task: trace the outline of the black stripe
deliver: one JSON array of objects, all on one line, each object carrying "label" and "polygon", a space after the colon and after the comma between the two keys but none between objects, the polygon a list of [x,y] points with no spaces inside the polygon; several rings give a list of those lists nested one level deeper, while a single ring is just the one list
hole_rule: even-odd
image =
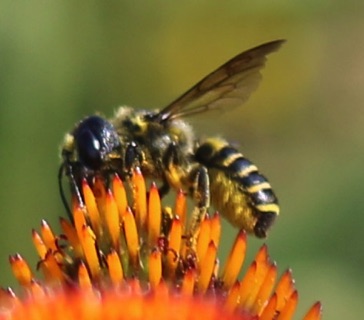
[{"label": "black stripe", "polygon": [[268,180],[262,175],[257,171],[255,171],[250,173],[246,176],[240,177],[236,179],[239,182],[246,188],[249,188],[253,186],[258,185],[262,183],[268,182]]},{"label": "black stripe", "polygon": [[215,165],[223,167],[227,167],[225,164],[228,159],[233,156],[240,153],[238,151],[230,146],[225,146],[216,152],[214,156],[210,159],[210,163],[213,167]]},{"label": "black stripe", "polygon": [[211,163],[220,165],[224,167],[227,167],[223,164],[227,161],[226,160],[235,155],[240,153],[237,150],[232,147],[228,146],[221,148],[220,150],[216,152],[215,156],[211,159]]},{"label": "black stripe", "polygon": [[220,149],[215,157],[216,157],[216,160],[220,160],[218,159],[224,160],[238,153],[239,153],[236,149],[228,145]]},{"label": "black stripe", "polygon": [[248,168],[254,164],[251,161],[244,157],[240,154],[240,157],[236,159],[227,167],[228,171],[230,174],[235,176],[237,175]]},{"label": "black stripe", "polygon": [[208,143],[205,143],[200,146],[197,149],[194,156],[196,161],[197,161],[202,164],[208,166],[212,164],[213,163],[214,149],[212,145]]},{"label": "black stripe", "polygon": [[248,194],[254,206],[260,205],[271,204],[275,204],[277,203],[277,199],[272,189],[268,188],[270,189],[263,189],[256,192],[250,193],[248,191]]}]

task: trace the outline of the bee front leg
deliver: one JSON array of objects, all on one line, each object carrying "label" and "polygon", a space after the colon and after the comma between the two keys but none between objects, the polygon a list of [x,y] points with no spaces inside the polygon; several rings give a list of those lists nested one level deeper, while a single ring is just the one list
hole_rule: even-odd
[{"label": "bee front leg", "polygon": [[130,142],[126,147],[124,159],[125,168],[126,172],[127,175],[131,176],[134,169],[139,166],[140,167],[143,161],[144,156],[142,151],[138,145],[134,142]]},{"label": "bee front leg", "polygon": [[192,217],[189,229],[189,232],[192,237],[192,242],[195,243],[199,232],[199,228],[201,221],[205,218],[208,209],[210,205],[210,185],[208,171],[205,166],[196,166],[190,173],[189,177],[192,184],[190,191],[195,202],[195,209],[193,210]]}]

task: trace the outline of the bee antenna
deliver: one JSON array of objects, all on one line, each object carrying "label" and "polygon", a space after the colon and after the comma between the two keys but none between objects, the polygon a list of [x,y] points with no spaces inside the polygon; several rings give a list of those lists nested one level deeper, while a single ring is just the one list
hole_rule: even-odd
[{"label": "bee antenna", "polygon": [[67,212],[67,214],[71,221],[73,221],[73,216],[66,198],[62,182],[63,175],[65,167],[65,163],[62,163],[60,166],[58,173],[58,182],[59,190],[62,202]]},{"label": "bee antenna", "polygon": [[58,176],[59,189],[62,201],[66,209],[68,215],[71,221],[73,221],[73,215],[69,205],[66,198],[62,182],[62,179],[64,171],[67,167],[67,175],[68,175],[70,179],[71,185],[79,203],[83,208],[84,204],[84,203],[80,190],[73,173],[73,168],[71,164],[67,161],[63,162],[65,163],[62,163],[59,169]]}]

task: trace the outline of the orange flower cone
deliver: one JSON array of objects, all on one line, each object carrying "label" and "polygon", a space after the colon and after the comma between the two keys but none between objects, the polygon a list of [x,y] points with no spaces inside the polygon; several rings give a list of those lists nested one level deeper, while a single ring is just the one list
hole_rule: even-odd
[{"label": "orange flower cone", "polygon": [[[73,222],[60,218],[60,224],[64,234],[57,236],[46,222],[42,220],[40,232],[32,231],[32,239],[40,259],[38,267],[43,274],[43,280],[37,280],[25,260],[18,253],[9,258],[14,275],[23,290],[17,297],[11,289],[0,290],[0,319],[78,319],[182,319],[292,319],[299,298],[289,269],[277,280],[277,265],[269,259],[267,246],[263,245],[241,279],[239,275],[243,264],[247,247],[247,237],[244,231],[239,231],[226,261],[220,272],[217,254],[221,231],[219,214],[204,217],[195,234],[191,234],[187,221],[186,198],[182,192],[178,193],[173,208],[162,206],[157,187],[154,183],[147,193],[143,176],[137,168],[129,182],[123,183],[116,175],[111,182],[109,191],[101,179],[96,179],[92,186],[84,181],[82,187],[85,205],[73,202]],[[303,319],[314,320],[321,318],[321,303],[315,303]]]}]

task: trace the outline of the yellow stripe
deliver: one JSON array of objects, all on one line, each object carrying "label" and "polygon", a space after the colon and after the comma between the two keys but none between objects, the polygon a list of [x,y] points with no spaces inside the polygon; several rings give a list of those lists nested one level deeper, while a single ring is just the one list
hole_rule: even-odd
[{"label": "yellow stripe", "polygon": [[271,187],[269,183],[268,182],[264,182],[250,187],[246,190],[250,193],[254,193],[260,191],[264,189],[271,189]]},{"label": "yellow stripe", "polygon": [[265,212],[275,212],[278,216],[279,212],[279,206],[276,204],[263,204],[261,205],[257,205],[256,208],[260,211],[264,213]]},{"label": "yellow stripe", "polygon": [[241,171],[237,172],[237,176],[242,178],[243,177],[247,176],[250,173],[258,170],[258,168],[254,165],[253,164],[243,170],[239,170]]},{"label": "yellow stripe", "polygon": [[229,157],[223,160],[222,165],[227,167],[237,159],[241,157],[241,154],[240,153],[236,153],[229,156]]}]

